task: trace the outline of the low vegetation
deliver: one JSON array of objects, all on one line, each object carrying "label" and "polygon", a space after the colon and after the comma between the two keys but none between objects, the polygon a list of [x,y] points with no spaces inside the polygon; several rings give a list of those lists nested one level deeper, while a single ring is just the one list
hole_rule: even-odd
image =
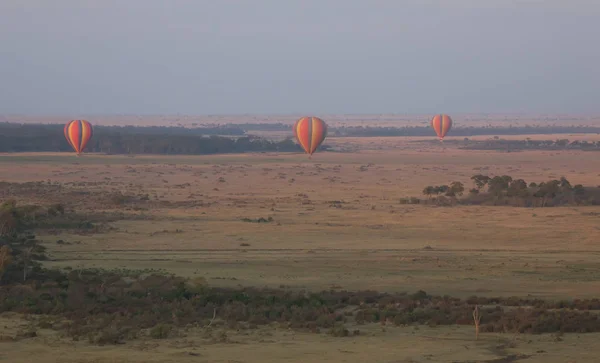
[{"label": "low vegetation", "polygon": [[502,139],[497,136],[491,139],[482,141],[466,140],[461,141],[455,140],[448,140],[447,144],[459,144],[461,149],[470,150],[488,150],[511,151],[538,150],[574,150],[593,151],[600,150],[600,142],[596,141],[577,140],[571,141],[567,139],[545,140],[534,140],[527,138],[524,140],[508,140]]},{"label": "low vegetation", "polygon": [[[35,322],[28,331],[6,339],[23,339],[36,336],[36,329],[54,329],[75,340],[86,340],[93,344],[115,344],[141,337],[160,339],[185,334],[185,329],[221,326],[242,330],[273,324],[301,331],[327,333],[338,338],[360,334],[360,325],[372,323],[401,326],[425,324],[433,327],[441,325],[472,325],[474,308],[478,313],[479,332],[534,333],[600,332],[600,300],[547,301],[538,299],[472,297],[467,299],[432,295],[420,290],[413,294],[334,290],[317,292],[251,288],[221,288],[209,286],[203,278],[188,279],[152,270],[141,271],[90,269],[45,269],[41,262],[47,258],[44,247],[40,245],[34,234],[40,220],[53,217],[56,223],[69,216],[60,206],[32,207],[10,201],[1,204],[0,212],[0,312],[14,312],[27,315]],[[36,214],[26,213],[32,209],[46,212]]]}]

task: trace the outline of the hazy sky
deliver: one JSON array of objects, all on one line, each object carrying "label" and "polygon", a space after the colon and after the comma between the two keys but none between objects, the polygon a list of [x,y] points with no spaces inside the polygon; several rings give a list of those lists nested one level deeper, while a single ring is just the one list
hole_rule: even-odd
[{"label": "hazy sky", "polygon": [[568,113],[600,112],[600,1],[596,0],[387,0],[0,0],[0,113],[95,114],[188,114],[299,113],[305,114],[358,113],[519,112]]}]

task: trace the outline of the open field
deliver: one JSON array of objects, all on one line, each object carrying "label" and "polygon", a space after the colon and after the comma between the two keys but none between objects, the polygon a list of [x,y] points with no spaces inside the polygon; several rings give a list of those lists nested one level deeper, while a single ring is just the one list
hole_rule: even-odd
[{"label": "open field", "polygon": [[[0,155],[0,180],[9,183],[44,182],[34,186],[4,185],[0,191],[0,200],[15,198],[21,203],[61,203],[79,213],[121,213],[120,217],[105,223],[96,233],[64,230],[37,233],[52,258],[44,264],[51,267],[158,268],[186,277],[203,277],[212,287],[261,286],[317,291],[322,289],[373,290],[395,292],[424,290],[428,293],[461,297],[478,296],[513,296],[552,299],[595,298],[600,288],[600,206],[521,208],[498,206],[440,206],[401,204],[399,199],[421,195],[423,187],[459,181],[472,188],[472,174],[504,175],[539,182],[566,176],[573,185],[600,186],[597,153],[577,151],[530,151],[515,153],[459,150],[444,146],[416,143],[427,138],[330,138],[328,144],[349,146],[363,151],[316,153],[311,161],[303,154],[242,154],[199,156],[122,156],[25,153]],[[110,348],[66,340],[49,330],[39,332],[38,337],[8,344],[0,354],[0,361],[28,363],[27,356],[39,355],[38,362],[300,362],[304,361],[435,362],[595,362],[597,333],[535,336],[489,333],[474,341],[472,327],[384,327],[374,324],[360,326],[361,336],[340,338],[264,327],[250,332],[226,331],[227,339],[217,339],[219,328],[208,337],[205,329],[190,330],[186,336],[157,342],[150,339]],[[12,315],[4,315],[0,324],[15,329],[26,322]],[[596,135],[582,135],[576,139],[598,140]]]},{"label": "open field", "polygon": [[[523,362],[534,363],[557,362],[595,362],[596,353],[580,348],[596,346],[598,334],[565,335],[561,337],[547,334],[531,336],[500,334],[487,334],[477,341],[473,339],[472,329],[468,327],[381,327],[378,323],[367,327],[361,326],[361,336],[343,338],[303,333],[270,327],[249,331],[235,331],[220,329],[187,331],[184,336],[163,341],[144,340],[125,345],[95,347],[83,342],[65,341],[49,330],[39,332],[40,336],[15,343],[4,343],[0,361],[15,363],[29,363],[34,354],[37,362],[84,363],[121,363],[238,362],[258,363],[267,362],[368,362],[406,363],[429,362]],[[18,331],[23,322],[8,316],[0,320],[11,331]]]}]

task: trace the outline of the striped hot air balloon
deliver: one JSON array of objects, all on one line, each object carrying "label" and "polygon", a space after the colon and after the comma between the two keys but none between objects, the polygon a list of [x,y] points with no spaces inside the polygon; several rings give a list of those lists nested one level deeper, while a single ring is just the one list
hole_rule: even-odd
[{"label": "striped hot air balloon", "polygon": [[452,126],[452,120],[449,115],[442,114],[438,114],[433,117],[431,121],[431,125],[438,137],[441,142],[443,139],[451,128]]},{"label": "striped hot air balloon", "polygon": [[310,158],[312,155],[325,139],[327,135],[327,125],[323,120],[317,117],[302,117],[295,123],[293,128],[295,137],[297,141],[307,154],[308,153]]},{"label": "striped hot air balloon", "polygon": [[84,120],[72,120],[67,123],[64,128],[64,135],[67,141],[77,154],[79,156],[93,135],[93,130],[92,126],[88,121]]}]

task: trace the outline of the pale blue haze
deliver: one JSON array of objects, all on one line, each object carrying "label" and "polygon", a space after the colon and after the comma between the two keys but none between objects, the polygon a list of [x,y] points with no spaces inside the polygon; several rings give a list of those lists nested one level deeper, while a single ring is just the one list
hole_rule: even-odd
[{"label": "pale blue haze", "polygon": [[59,114],[159,114],[372,113],[503,112],[585,113],[600,112],[600,0],[525,1],[505,0],[362,0],[0,0],[0,113]]}]

